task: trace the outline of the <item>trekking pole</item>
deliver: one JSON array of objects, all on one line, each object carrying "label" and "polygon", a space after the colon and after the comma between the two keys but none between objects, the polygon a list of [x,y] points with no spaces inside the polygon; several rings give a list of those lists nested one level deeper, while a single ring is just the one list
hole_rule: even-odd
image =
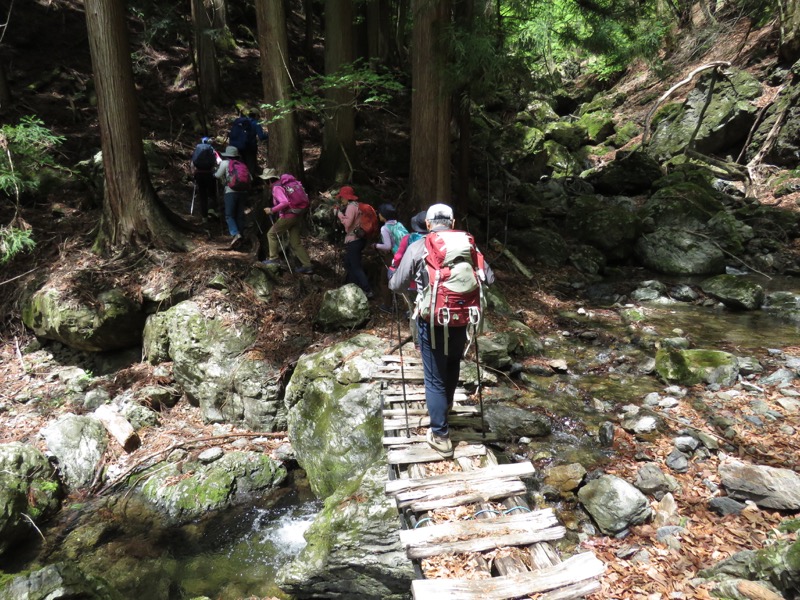
[{"label": "trekking pole", "polygon": [[[291,273],[293,272],[282,240],[281,235],[276,233],[277,239],[288,268],[289,272]],[[270,220],[273,226],[276,225],[272,214],[270,214]]]},{"label": "trekking pole", "polygon": [[482,439],[486,439],[486,429],[483,403],[481,370],[479,356],[478,329],[477,324],[474,330],[475,352],[475,361],[477,370],[479,403],[481,419],[481,431]]},{"label": "trekking pole", "polygon": [[191,202],[190,207],[190,215],[193,216],[193,209],[195,201],[196,193],[197,189],[197,185],[196,180],[193,184],[193,193]]},{"label": "trekking pole", "polygon": [[393,312],[395,313],[394,322],[397,328],[398,348],[400,357],[401,379],[403,402],[406,424],[406,437],[410,439],[410,431],[408,405],[406,390],[403,349],[402,351],[403,342],[401,338],[401,326],[399,318],[399,313],[397,305],[397,298],[396,294],[393,294]]}]

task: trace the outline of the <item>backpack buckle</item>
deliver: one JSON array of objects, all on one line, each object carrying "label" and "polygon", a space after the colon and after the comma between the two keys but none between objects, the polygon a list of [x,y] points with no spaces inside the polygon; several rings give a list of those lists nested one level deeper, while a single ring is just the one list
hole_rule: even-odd
[{"label": "backpack buckle", "polygon": [[451,313],[449,308],[445,307],[441,307],[438,312],[437,319],[441,325],[446,326],[448,325],[451,319]]}]

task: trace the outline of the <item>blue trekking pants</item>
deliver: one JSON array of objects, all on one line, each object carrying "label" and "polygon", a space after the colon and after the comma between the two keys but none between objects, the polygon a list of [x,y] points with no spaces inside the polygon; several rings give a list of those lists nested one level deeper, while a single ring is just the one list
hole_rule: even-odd
[{"label": "blue trekking pants", "polygon": [[[426,404],[433,432],[441,437],[449,435],[447,415],[452,405],[460,374],[460,364],[467,340],[467,327],[447,327],[448,345],[448,354],[445,356],[445,328],[438,326],[431,327],[430,322],[420,318],[416,321],[419,333],[419,347],[423,363]],[[431,344],[431,330],[435,339],[435,350]]]},{"label": "blue trekking pants", "polygon": [[235,236],[240,233],[244,225],[244,213],[247,196],[247,192],[225,192],[224,198],[225,217],[229,232],[231,236]]}]

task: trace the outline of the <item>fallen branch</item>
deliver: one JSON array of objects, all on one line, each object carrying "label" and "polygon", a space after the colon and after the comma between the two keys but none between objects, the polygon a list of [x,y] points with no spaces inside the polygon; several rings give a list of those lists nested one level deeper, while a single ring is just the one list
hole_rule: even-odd
[{"label": "fallen branch", "polygon": [[490,247],[495,251],[508,258],[521,274],[525,276],[528,280],[532,280],[534,276],[529,269],[498,240],[494,238],[490,242]]},{"label": "fallen branch", "polygon": [[675,91],[692,80],[697,74],[705,70],[721,67],[728,67],[732,64],[727,61],[715,61],[699,67],[690,72],[687,77],[677,83],[670,88],[663,94],[658,99],[654,105],[647,114],[645,119],[644,130],[641,143],[644,147],[649,140],[650,123],[653,115],[659,106]]}]

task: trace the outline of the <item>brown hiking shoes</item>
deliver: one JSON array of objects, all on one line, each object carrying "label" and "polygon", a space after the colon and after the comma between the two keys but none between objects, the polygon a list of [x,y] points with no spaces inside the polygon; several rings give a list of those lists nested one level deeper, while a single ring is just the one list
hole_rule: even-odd
[{"label": "brown hiking shoes", "polygon": [[436,434],[429,427],[426,438],[428,444],[444,458],[452,458],[454,454],[453,446],[449,436],[444,437]]}]

